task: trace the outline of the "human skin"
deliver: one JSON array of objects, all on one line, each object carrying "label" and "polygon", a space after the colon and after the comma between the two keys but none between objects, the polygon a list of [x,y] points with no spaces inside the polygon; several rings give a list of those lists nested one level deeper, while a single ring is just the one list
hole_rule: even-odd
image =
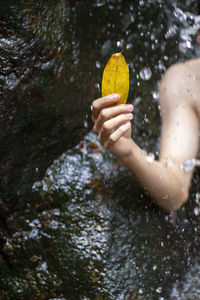
[{"label": "human skin", "polygon": [[131,137],[131,121],[133,118],[133,105],[127,104],[115,105],[119,99],[119,95],[115,94],[100,98],[94,101],[92,105],[93,107],[92,118],[94,122],[93,130],[98,135],[98,139],[103,146],[119,158],[130,170],[140,185],[150,194],[153,199],[159,206],[168,211],[175,211],[181,207],[188,199],[193,169],[185,171],[180,167],[185,161],[197,157],[199,146],[200,93],[200,59],[195,59],[183,63],[179,63],[172,66],[167,70],[162,79],[159,90],[159,103],[161,107],[161,114],[162,126],[160,142],[159,156],[158,160],[149,161],[142,151],[142,150]]}]

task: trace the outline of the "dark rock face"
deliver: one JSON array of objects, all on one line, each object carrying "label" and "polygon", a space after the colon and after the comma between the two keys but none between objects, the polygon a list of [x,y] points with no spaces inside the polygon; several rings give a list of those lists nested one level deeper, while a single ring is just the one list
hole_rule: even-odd
[{"label": "dark rock face", "polygon": [[[45,44],[40,35],[36,35],[32,26],[31,15],[25,14],[22,19],[22,27],[11,24],[7,20],[1,21],[0,32],[0,106],[1,110],[0,129],[0,176],[1,180],[0,187],[0,198],[11,204],[12,200],[26,194],[30,189],[34,181],[41,177],[46,169],[55,157],[68,148],[76,144],[88,130],[88,124],[86,124],[86,118],[90,105],[91,99],[94,98],[95,91],[91,88],[92,78],[90,82],[85,74],[78,74],[73,66],[75,62],[71,59],[73,48],[67,53],[55,44],[51,44],[51,40]],[[41,16],[35,15],[36,21],[39,22]],[[85,69],[86,74],[89,69]],[[66,59],[62,58],[66,55]],[[87,94],[83,92],[87,90]]]}]

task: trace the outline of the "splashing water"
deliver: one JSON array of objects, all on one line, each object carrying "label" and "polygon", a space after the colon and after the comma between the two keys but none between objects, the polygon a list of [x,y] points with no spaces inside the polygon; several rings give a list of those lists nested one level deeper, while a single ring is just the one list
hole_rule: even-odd
[{"label": "splashing water", "polygon": [[195,166],[199,166],[200,165],[200,161],[194,158],[186,160],[183,164],[180,165],[181,170],[185,171],[189,171],[193,170]]},{"label": "splashing water", "polygon": [[[193,38],[196,34],[198,29],[200,29],[200,17],[188,12],[184,12],[179,8],[175,7],[174,14],[174,16],[178,19],[181,24],[182,27],[180,31],[180,37],[181,41],[179,45],[179,50],[184,53],[189,49],[193,49],[194,47]],[[171,36],[177,31],[177,27],[175,24],[174,26],[170,28],[168,32],[166,37]]]},{"label": "splashing water", "polygon": [[199,264],[195,264],[191,269],[186,278],[185,279],[184,285],[177,282],[175,284],[173,287],[170,299],[180,299],[184,300],[186,299],[190,299],[191,295],[192,295],[192,299],[196,300],[199,299],[200,295],[199,284],[200,284],[199,279],[200,268]]},{"label": "splashing water", "polygon": [[140,72],[140,76],[142,80],[149,80],[151,78],[152,74],[151,69],[147,67],[143,68]]}]

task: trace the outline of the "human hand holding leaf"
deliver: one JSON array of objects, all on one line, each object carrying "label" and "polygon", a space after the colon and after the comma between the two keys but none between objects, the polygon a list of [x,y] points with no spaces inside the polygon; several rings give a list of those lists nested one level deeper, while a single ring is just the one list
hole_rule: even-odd
[{"label": "human hand holding leaf", "polygon": [[93,109],[92,118],[94,122],[93,131],[98,135],[98,139],[108,150],[117,155],[121,158],[126,156],[130,154],[132,150],[131,127],[131,121],[133,117],[132,110],[133,112],[133,106],[129,104],[125,104],[127,99],[129,90],[129,71],[128,66],[122,54],[120,53],[116,53],[111,56],[105,68],[103,73],[102,86],[102,93],[103,97],[95,100],[92,107]]}]

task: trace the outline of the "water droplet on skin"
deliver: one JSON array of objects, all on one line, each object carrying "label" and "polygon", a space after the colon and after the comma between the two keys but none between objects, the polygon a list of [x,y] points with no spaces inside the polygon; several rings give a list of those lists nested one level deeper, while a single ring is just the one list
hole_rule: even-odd
[{"label": "water droplet on skin", "polygon": [[152,163],[155,159],[155,155],[153,153],[149,153],[146,158],[146,160],[150,163]]},{"label": "water droplet on skin", "polygon": [[142,150],[141,153],[142,155],[147,156],[147,152],[144,150]]}]

